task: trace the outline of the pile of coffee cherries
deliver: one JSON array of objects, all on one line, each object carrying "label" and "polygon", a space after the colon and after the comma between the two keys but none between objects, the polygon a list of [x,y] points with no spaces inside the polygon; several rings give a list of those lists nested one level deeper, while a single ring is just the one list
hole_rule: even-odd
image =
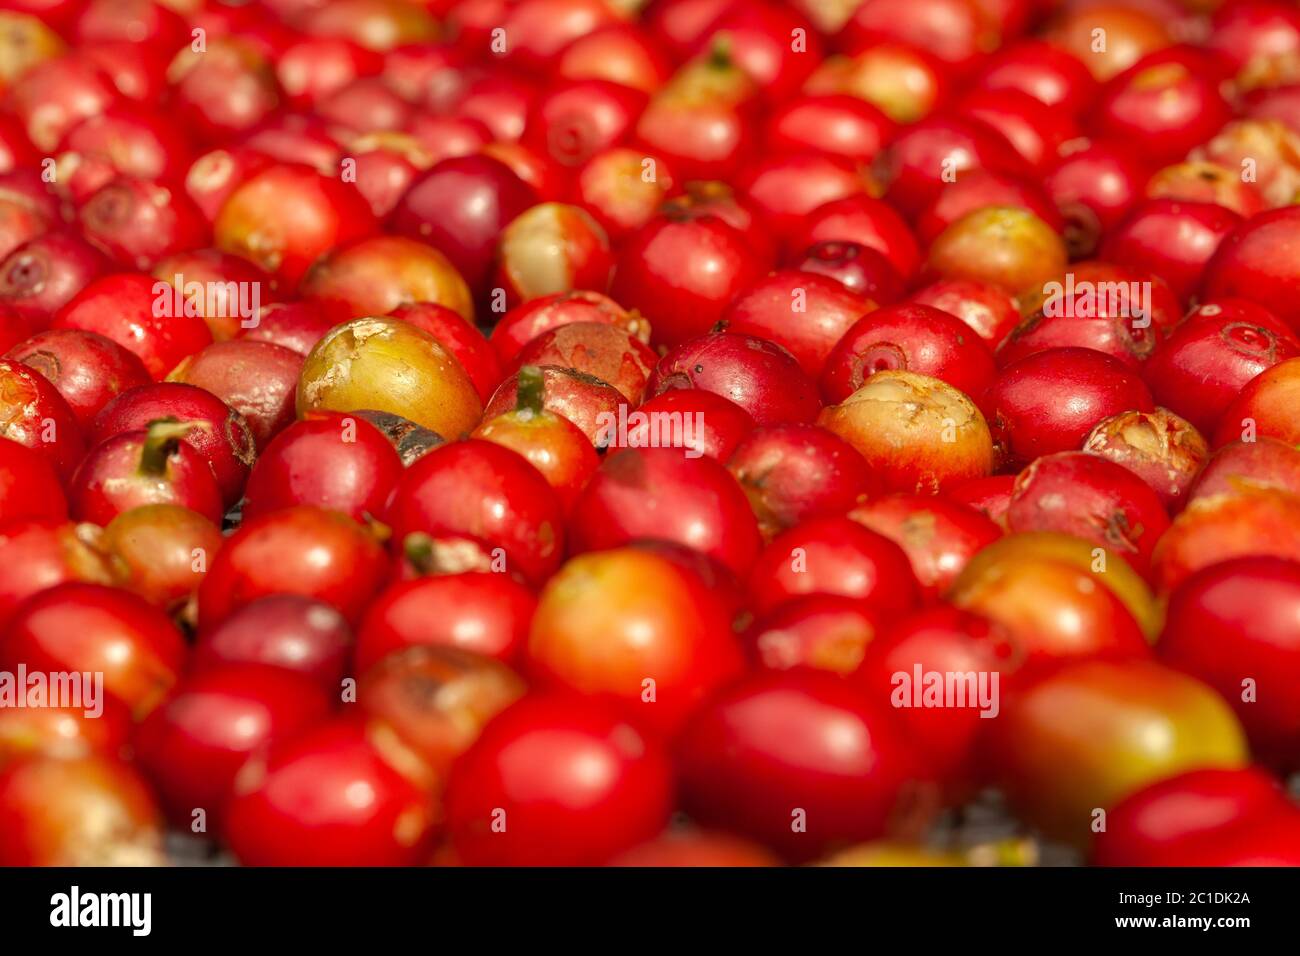
[{"label": "pile of coffee cherries", "polygon": [[[180,843],[250,865],[961,865],[1034,863],[1045,846],[1109,865],[1300,864],[1300,811],[1284,786],[1300,755],[1300,8],[1284,0],[2,0],[0,36],[0,865],[168,863]],[[979,806],[1003,814],[997,839],[973,838],[961,824]]]}]

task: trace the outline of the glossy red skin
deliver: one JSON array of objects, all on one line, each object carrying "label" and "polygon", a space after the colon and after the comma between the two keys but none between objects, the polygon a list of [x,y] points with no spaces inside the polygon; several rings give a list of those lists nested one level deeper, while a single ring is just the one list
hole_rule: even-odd
[{"label": "glossy red skin", "polygon": [[596,0],[522,0],[504,12],[504,20],[492,20],[492,26],[501,25],[512,39],[508,52],[504,55],[506,62],[527,71],[539,73],[549,69],[556,56],[572,41],[602,27],[618,24],[619,20],[607,5]]},{"label": "glossy red skin", "polygon": [[992,285],[964,279],[941,279],[920,289],[909,297],[909,301],[933,307],[949,313],[962,320],[991,348],[995,348],[1020,321],[1021,317],[1011,296]]},{"label": "glossy red skin", "polygon": [[[601,416],[611,415],[617,420],[619,405],[626,405],[626,399],[616,388],[592,376],[559,366],[543,366],[543,408],[563,417],[579,428],[595,446],[601,441],[608,419]],[[516,408],[518,395],[518,380],[516,375],[511,375],[504,380],[486,404],[482,421],[489,421]]]},{"label": "glossy red skin", "polygon": [[1161,500],[1147,484],[1127,469],[1104,458],[1085,452],[1061,452],[1037,459],[1017,477],[1006,519],[1010,531],[1059,531],[1096,543],[1129,561],[1140,574],[1149,575],[1151,552],[1170,523]]},{"label": "glossy red skin", "polygon": [[[755,675],[721,692],[694,720],[677,748],[684,806],[694,819],[757,839],[794,861],[810,859],[830,845],[871,839],[884,833],[889,819],[904,806],[906,789],[921,773],[888,711],[834,675],[790,672]],[[806,832],[794,832],[795,808],[806,811]]]},{"label": "glossy red skin", "polygon": [[390,501],[385,522],[392,528],[394,542],[404,542],[408,534],[421,533],[434,537],[470,537],[490,549],[501,548],[505,553],[508,572],[521,574],[529,583],[540,584],[559,566],[563,552],[563,512],[558,497],[539,472],[516,452],[491,442],[473,439],[436,447],[407,468]]},{"label": "glossy red skin", "polygon": [[382,432],[364,419],[338,412],[314,412],[280,432],[256,460],[246,487],[242,514],[245,519],[295,505],[310,505],[337,511],[363,522],[382,514],[391,490],[404,472],[399,455]]},{"label": "glossy red skin", "polygon": [[133,725],[130,714],[124,708],[112,701],[103,701],[103,709],[97,714],[82,707],[52,705],[25,708],[7,707],[0,714],[0,768],[16,762],[46,757],[62,760],[76,759],[93,756],[120,757],[126,752]]},{"label": "glossy red skin", "polygon": [[[1003,368],[1029,356],[1052,350],[1067,348],[1086,349],[1104,354],[1138,373],[1143,367],[1143,362],[1158,349],[1158,332],[1156,328],[1144,328],[1136,325],[1134,317],[1125,314],[1107,315],[1081,316],[1071,308],[1063,308],[1056,315],[1045,315],[1041,308],[1027,317],[1006,335],[996,350],[997,364]],[[1106,306],[1098,301],[1095,311],[1106,312]]]},{"label": "glossy red skin", "polygon": [[71,232],[53,231],[36,237],[11,252],[0,265],[0,304],[25,319],[45,326],[62,306],[91,281],[109,271],[108,260],[100,251]]},{"label": "glossy red skin", "polygon": [[346,516],[308,506],[297,506],[243,522],[213,559],[198,593],[200,629],[215,627],[243,605],[269,594],[290,593],[318,599],[337,608],[349,622],[355,622],[386,576],[390,566],[384,551],[369,531]]},{"label": "glossy red skin", "polygon": [[875,166],[887,188],[886,197],[905,213],[916,215],[934,201],[944,186],[944,175],[960,177],[964,171],[982,168],[1018,176],[1029,176],[1029,166],[998,132],[976,120],[959,117],[930,117],[904,128],[879,157]]},{"label": "glossy red skin", "polygon": [[214,149],[197,157],[190,165],[185,174],[184,189],[210,223],[215,221],[227,198],[243,183],[273,163],[266,155],[243,145]]},{"label": "glossy red skin", "polygon": [[632,23],[621,23],[600,28],[575,39],[565,47],[559,58],[555,74],[568,79],[602,77],[648,93],[654,92],[669,76],[671,68],[666,52],[655,38]]},{"label": "glossy red skin", "polygon": [[1105,258],[1151,272],[1167,282],[1182,301],[1187,302],[1198,288],[1204,268],[1224,238],[1244,220],[1234,212],[1216,204],[1154,199],[1136,205],[1125,221],[1107,236],[1102,250]]},{"label": "glossy red skin", "polygon": [[246,39],[238,36],[214,37],[201,55],[191,50],[182,49],[168,72],[176,77],[170,82],[172,107],[178,117],[198,140],[215,143],[254,128],[273,113],[278,104],[278,94],[271,66],[262,52]]},{"label": "glossy red skin", "polygon": [[167,86],[168,57],[155,51],[142,51],[140,44],[119,40],[103,42],[81,47],[80,54],[108,75],[113,85],[122,96],[135,102],[147,105],[159,103]]},{"label": "glossy red skin", "polygon": [[1100,866],[1148,866],[1195,865],[1195,859],[1218,855],[1221,850],[1242,844],[1249,831],[1258,828],[1277,833],[1269,824],[1295,812],[1275,777],[1253,767],[1235,770],[1219,769],[1194,770],[1159,781],[1127,797],[1107,812],[1107,827],[1096,836],[1091,862]]},{"label": "glossy red skin", "polygon": [[305,356],[330,329],[350,318],[346,310],[330,303],[308,299],[273,303],[263,307],[256,318],[256,324],[249,328],[240,330],[239,337],[255,341],[262,341],[288,348]]},{"label": "glossy red skin", "polygon": [[744,235],[752,255],[760,261],[764,272],[776,259],[776,240],[768,231],[756,206],[726,183],[717,180],[702,181],[684,180],[682,193],[663,202],[661,213],[672,221],[683,221],[711,217],[719,219]]},{"label": "glossy red skin", "polygon": [[115,584],[116,571],[110,564],[107,556],[98,547],[98,530],[86,525],[78,526],[60,519],[9,519],[8,515],[0,525],[0,557],[6,564],[7,572],[0,580],[0,628],[22,602],[33,595],[64,582],[83,581],[105,584]]},{"label": "glossy red skin", "polygon": [[1300,208],[1286,207],[1261,213],[1241,225],[1222,241],[1206,268],[1201,288],[1202,297],[1210,298],[1238,296],[1264,306],[1295,329],[1300,329]]},{"label": "glossy red skin", "polygon": [[1233,117],[1233,111],[1219,90],[1220,78],[1206,67],[1204,54],[1186,52],[1176,48],[1156,52],[1144,57],[1124,72],[1112,78],[1103,86],[1098,100],[1090,111],[1089,124],[1094,136],[1129,143],[1141,155],[1161,164],[1180,160],[1194,147],[1208,140]]},{"label": "glossy red skin", "polygon": [[530,630],[525,656],[526,673],[535,687],[582,694],[615,707],[636,726],[661,739],[670,740],[687,725],[692,714],[714,691],[740,676],[745,670],[744,654],[733,632],[734,610],[728,588],[714,589],[720,578],[708,557],[701,557],[674,543],[666,551],[654,546],[623,547],[575,557],[544,588]]},{"label": "glossy red skin", "polygon": [[417,114],[409,125],[408,132],[435,163],[447,159],[480,153],[492,140],[492,132],[486,124],[469,117],[431,115],[423,112]]},{"label": "glossy red skin", "polygon": [[[45,181],[47,177],[33,168],[19,168],[0,174],[0,194],[6,201],[19,204],[27,213],[35,227],[43,228],[49,223],[63,219],[68,210],[53,184]],[[6,229],[12,230],[14,224],[7,224]]]},{"label": "glossy red skin", "polygon": [[569,195],[569,185],[562,168],[547,157],[516,142],[502,142],[498,141],[485,146],[479,151],[507,165],[516,176],[534,190],[540,201],[547,202],[560,201]]},{"label": "glossy red skin", "polygon": [[0,348],[7,350],[19,344],[32,335],[34,330],[31,323],[12,312],[0,310]]},{"label": "glossy red skin", "polygon": [[870,163],[897,130],[897,125],[874,105],[848,94],[805,95],[789,100],[766,117],[763,134],[766,150],[789,153],[813,150],[863,163]]},{"label": "glossy red skin", "polygon": [[511,364],[525,346],[539,336],[559,326],[577,323],[605,323],[640,333],[645,325],[611,298],[601,293],[588,290],[575,290],[570,292],[536,298],[509,310],[492,329],[490,341],[502,364]]},{"label": "glossy red skin", "polygon": [[471,571],[422,577],[393,584],[377,596],[367,610],[359,628],[355,650],[355,667],[358,673],[367,671],[384,657],[413,646],[446,646],[474,652],[512,665],[524,646],[537,601],[535,594],[505,573]]},{"label": "glossy red skin", "polygon": [[825,204],[866,192],[867,181],[852,160],[814,152],[805,152],[786,155],[777,155],[761,160],[746,173],[740,184],[741,193],[759,210],[772,234],[778,238],[796,236],[808,215]]},{"label": "glossy red skin", "polygon": [[23,125],[31,142],[47,154],[53,151],[68,132],[84,119],[101,113],[116,99],[116,93],[108,76],[87,57],[70,52],[37,64],[25,71],[7,92],[13,113]]},{"label": "glossy red skin", "polygon": [[1145,365],[1142,374],[1156,400],[1188,420],[1207,437],[1212,435],[1230,404],[1252,378],[1280,362],[1300,355],[1300,340],[1270,312],[1242,300],[1218,299],[1204,302],[1167,339]]},{"label": "glossy red skin", "polygon": [[666,2],[652,5],[645,15],[645,26],[654,38],[663,43],[676,61],[687,58],[701,39],[706,37],[710,26],[732,7],[736,5],[735,0],[670,0]]},{"label": "glossy red skin", "polygon": [[651,322],[653,344],[671,347],[709,331],[738,292],[754,284],[762,275],[766,264],[755,256],[744,234],[718,218],[659,216],[628,238],[618,254],[610,295],[625,308],[640,310]]},{"label": "glossy red skin", "polygon": [[104,693],[139,717],[151,710],[178,678],[187,652],[180,634],[165,613],[136,596],[122,590],[95,583],[64,582],[35,594],[15,611],[0,634],[0,662],[11,672],[23,663],[29,671],[103,672]]},{"label": "glossy red skin", "polygon": [[882,253],[905,280],[910,281],[920,268],[922,257],[914,235],[898,212],[888,203],[864,194],[856,194],[821,205],[804,218],[797,234],[788,243],[789,249],[802,249],[821,241],[852,241]]},{"label": "glossy red skin", "polygon": [[854,242],[832,240],[817,243],[805,250],[801,257],[797,255],[791,257],[790,261],[798,271],[822,275],[835,280],[851,292],[882,305],[892,304],[903,297],[905,290],[903,279],[885,256],[879,251]]},{"label": "glossy red skin", "polygon": [[781,671],[810,669],[844,675],[853,671],[861,664],[865,650],[878,636],[881,629],[879,616],[854,599],[839,595],[815,594],[786,601],[754,621],[744,633],[744,641],[751,659],[760,670]]},{"label": "glossy red skin", "polygon": [[121,433],[145,428],[153,420],[171,417],[184,421],[206,423],[207,427],[192,429],[184,440],[204,456],[212,470],[227,506],[238,501],[255,455],[252,433],[243,417],[209,392],[195,386],[168,382],[139,386],[125,391],[109,402],[96,417],[88,436],[95,445]]},{"label": "glossy red skin", "polygon": [[169,376],[169,380],[199,387],[215,395],[245,418],[258,449],[264,450],[273,438],[294,420],[296,387],[304,358],[292,350],[266,342],[244,339],[237,339],[212,344],[182,361]]},{"label": "glossy red skin", "polygon": [[1074,117],[1055,107],[1048,106],[1029,94],[1014,90],[1006,89],[997,91],[977,90],[968,93],[955,107],[956,115],[981,122],[1001,134],[1036,175],[1040,175],[1056,161],[1063,145],[1080,137],[1081,131]]},{"label": "glossy red skin", "polygon": [[1245,98],[1245,115],[1254,119],[1277,119],[1293,131],[1300,132],[1300,83],[1291,83],[1277,87],[1257,89],[1250,92]]},{"label": "glossy red skin", "polygon": [[936,598],[945,591],[974,555],[986,545],[1000,538],[1003,531],[994,521],[975,509],[946,498],[925,495],[893,494],[857,506],[848,514],[852,520],[896,542],[906,553],[924,598],[928,600]]},{"label": "glossy red skin", "polygon": [[427,794],[391,764],[362,721],[339,717],[278,743],[236,778],[235,795],[227,806],[226,833],[230,847],[243,864],[257,866],[411,866],[425,861],[430,851],[433,811]]},{"label": "glossy red skin", "polygon": [[745,491],[765,533],[773,534],[809,519],[840,515],[880,492],[881,484],[860,454],[847,442],[833,433],[812,424],[795,423],[763,426],[756,429],[736,448],[726,463],[729,470]]},{"label": "glossy red skin", "polygon": [[639,405],[658,355],[638,338],[621,328],[605,323],[572,323],[554,327],[533,339],[519,351],[512,363],[512,373],[525,366],[557,366],[595,377],[617,388],[629,403]]},{"label": "glossy red skin", "polygon": [[147,269],[158,260],[181,250],[207,245],[209,235],[207,222],[183,191],[141,179],[119,177],[109,182],[87,199],[76,215],[84,235],[106,252],[117,264],[130,269]]},{"label": "glossy red skin", "polygon": [[[1056,303],[1059,308],[1069,304],[1065,298],[1067,281],[1073,275],[1075,284],[1075,297],[1072,310],[1076,318],[1088,315],[1089,311],[1098,316],[1108,316],[1113,305],[1103,286],[1109,282],[1118,282],[1131,288],[1135,284],[1150,284],[1139,304],[1147,310],[1144,317],[1150,321],[1145,332],[1139,327],[1130,330],[1130,338],[1137,338],[1136,333],[1141,332],[1150,341],[1134,343],[1139,353],[1143,345],[1153,346],[1153,339],[1172,331],[1183,315],[1183,304],[1162,278],[1144,270],[1102,259],[1088,259],[1071,264],[1068,271],[1060,274],[1051,282],[1044,282],[1040,290],[1033,290],[1042,298],[1023,304],[1027,311],[1036,306],[1036,312],[1047,311],[1048,303]],[[1116,320],[1126,319],[1128,311],[1137,312],[1124,298],[1120,300]]]},{"label": "glossy red skin", "polygon": [[304,676],[258,664],[228,665],[187,678],[174,689],[170,698],[145,719],[132,737],[135,756],[156,787],[164,809],[175,825],[186,827],[193,823],[193,810],[204,809],[211,832],[222,832],[225,808],[239,771],[258,749],[293,736],[324,720],[332,707],[326,691]]},{"label": "glossy red skin", "polygon": [[[340,168],[344,152],[343,137],[356,134],[338,125],[331,125],[322,117],[297,114],[281,114],[259,124],[240,139],[240,144],[254,149],[275,161],[293,166],[299,164],[309,166],[326,177],[333,177]],[[378,130],[382,134],[391,130]]]},{"label": "glossy red skin", "polygon": [[816,417],[820,407],[815,385],[790,353],[774,343],[735,333],[723,332],[703,336],[683,343],[670,351],[659,362],[646,385],[646,396],[654,396],[675,388],[698,388],[721,395],[747,411],[758,425],[809,422]]},{"label": "glossy red skin", "polygon": [[1115,227],[1142,196],[1150,170],[1126,145],[1100,140],[1067,153],[1042,177],[1043,186],[1056,204],[1066,222],[1065,237],[1072,253],[1077,256],[1089,255],[1094,251],[1101,235]]},{"label": "glossy red skin", "polygon": [[1155,408],[1150,394],[1140,378],[1115,358],[1085,348],[1050,349],[1024,358],[1004,369],[979,403],[1008,465],[1027,462],[1044,455],[1078,448],[1094,426],[1103,418],[1132,409],[1149,411]]},{"label": "glossy red skin", "polygon": [[154,504],[173,504],[187,507],[219,525],[225,510],[216,480],[204,456],[180,439],[172,454],[168,455],[164,475],[150,476],[141,473],[141,457],[148,434],[142,430],[121,433],[94,447],[82,460],[69,482],[68,494],[71,513],[75,519],[104,526],[119,514],[133,508]]},{"label": "glossy red skin", "polygon": [[325,96],[315,107],[315,114],[345,129],[361,132],[402,130],[414,115],[412,106],[378,77],[362,77]]},{"label": "glossy red skin", "polygon": [[1212,31],[1205,44],[1238,68],[1245,67],[1254,57],[1271,55],[1276,56],[1300,51],[1300,13],[1283,3],[1260,0],[1249,0],[1241,3],[1226,5],[1214,13],[1211,23]]},{"label": "glossy red skin", "polygon": [[939,378],[970,396],[979,396],[994,381],[996,370],[992,353],[975,332],[961,320],[934,307],[909,302],[880,308],[862,317],[842,335],[826,360],[820,380],[821,395],[828,404],[840,403],[859,388],[870,375],[886,369],[903,369]]},{"label": "glossy red skin", "polygon": [[672,170],[662,157],[647,155],[643,150],[625,146],[615,146],[596,152],[578,171],[571,195],[573,199],[596,219],[616,246],[631,233],[647,224],[660,211],[663,201],[677,186]]},{"label": "glossy red skin", "polygon": [[59,476],[53,464],[46,456],[15,441],[0,438],[0,520],[8,522],[24,519],[60,521],[66,520],[68,515],[68,502],[60,485]]},{"label": "glossy red skin", "polygon": [[748,579],[751,608],[758,614],[766,613],[785,601],[808,594],[836,594],[859,600],[866,607],[887,616],[911,610],[918,602],[920,591],[906,554],[895,542],[843,516],[809,519],[777,536],[761,553]]},{"label": "glossy red skin", "polygon": [[720,320],[722,328],[731,333],[748,335],[778,344],[792,353],[808,375],[815,376],[819,374],[836,344],[862,315],[873,308],[874,303],[846,289],[839,283],[823,276],[791,270],[784,270],[769,275],[736,297]]},{"label": "glossy red skin", "polygon": [[410,147],[404,150],[396,147],[390,148],[367,143],[367,147],[356,156],[356,184],[377,220],[384,221],[388,219],[421,171],[415,163],[419,149],[412,139]]},{"label": "glossy red skin", "polygon": [[1188,501],[1220,494],[1234,493],[1245,487],[1272,487],[1300,495],[1300,450],[1285,442],[1265,436],[1259,436],[1253,442],[1237,441],[1226,444],[1213,454],[1197,476],[1187,495]]},{"label": "glossy red skin", "polygon": [[186,21],[172,9],[146,0],[91,0],[76,18],[74,34],[79,42],[92,44],[99,41],[130,40],[139,43],[159,46],[165,49],[173,49],[187,40]]},{"label": "glossy red skin", "polygon": [[[820,38],[804,19],[781,5],[731,3],[720,18],[712,21],[694,45],[694,54],[699,57],[709,54],[721,38],[725,38],[728,57],[757,83],[765,97],[774,102],[782,102],[793,96],[824,55]],[[804,30],[803,48],[796,50],[790,40],[798,29]]]},{"label": "glossy red skin", "polygon": [[1300,512],[1300,497],[1278,488],[1241,482],[1234,489],[1234,493],[1199,497],[1179,514],[1157,547],[1153,563],[1158,585],[1163,592],[1169,592],[1190,575],[1207,566],[1236,557],[1271,556],[1300,560],[1300,551],[1290,530]]},{"label": "glossy red skin", "polygon": [[496,142],[516,143],[523,134],[531,106],[537,98],[538,90],[528,79],[518,75],[486,71],[466,78],[452,79],[434,77],[426,82],[427,94],[422,98],[427,106],[449,110],[458,118],[469,119],[482,123]]},{"label": "glossy red skin", "polygon": [[68,479],[85,450],[85,439],[74,412],[57,390],[39,371],[12,359],[0,359],[0,437],[25,446],[41,454],[54,466],[62,479]]},{"label": "glossy red skin", "polygon": [[[672,416],[689,417],[698,427],[692,426],[691,444],[684,446],[725,464],[735,450],[754,429],[754,421],[748,412],[722,396],[700,389],[672,389],[650,399],[640,405],[637,410],[651,416],[657,413]],[[651,417],[628,421],[626,440],[616,443],[630,447],[651,447],[651,442],[658,440],[658,426],[651,428]],[[606,433],[606,447],[614,446]]]},{"label": "glossy red skin", "polygon": [[559,80],[532,102],[522,140],[525,145],[567,167],[580,166],[600,150],[623,143],[631,133],[648,100],[646,93],[608,80],[591,78],[576,80]]},{"label": "glossy red skin", "polygon": [[[643,737],[614,713],[579,698],[532,695],[506,709],[487,724],[477,742],[454,764],[446,796],[447,827],[456,860],[468,865],[597,865],[660,832],[672,808],[672,769],[667,755],[655,740]],[[492,826],[497,810],[505,812],[506,830],[495,833]]]},{"label": "glossy red skin", "polygon": [[[155,278],[181,288],[193,282],[223,287],[225,291],[208,306],[208,294],[188,296],[218,341],[238,337],[247,322],[251,325],[259,320],[257,315],[247,320],[240,314],[241,294],[244,302],[248,302],[255,294],[257,301],[276,299],[275,283],[271,277],[245,259],[210,248],[199,248],[175,254],[157,262],[151,271]],[[217,289],[209,287],[214,294]]]},{"label": "glossy red skin", "polygon": [[944,185],[932,203],[916,219],[916,231],[922,242],[929,244],[951,225],[967,214],[988,206],[1007,206],[1023,208],[1031,212],[1058,232],[1063,228],[1063,221],[1054,203],[1036,182],[989,170],[975,169],[964,173],[954,183]]},{"label": "glossy red skin", "polygon": [[135,355],[103,336],[78,330],[52,329],[37,334],[14,346],[4,355],[39,372],[54,385],[72,410],[83,430],[89,430],[95,417],[104,405],[123,390],[148,383],[151,379],[143,364]]},{"label": "glossy red skin", "polygon": [[393,226],[400,233],[428,243],[443,252],[475,291],[481,294],[486,288],[491,272],[498,234],[513,219],[537,201],[534,191],[504,164],[488,156],[478,155],[445,159],[419,177],[402,197],[393,214]]},{"label": "glossy red skin", "polygon": [[1141,479],[1159,496],[1167,511],[1175,514],[1189,500],[1191,487],[1204,467],[1209,456],[1208,442],[1187,421],[1160,407],[1153,412],[1128,411],[1104,420],[1089,434],[1082,449],[1123,466]]},{"label": "glossy red skin", "polygon": [[1236,440],[1253,440],[1260,436],[1273,437],[1294,445],[1300,445],[1300,430],[1292,413],[1297,376],[1300,371],[1300,360],[1289,359],[1268,369],[1247,384],[1227,408],[1212,438],[1212,446],[1216,449]]},{"label": "glossy red skin", "polygon": [[1050,106],[1058,107],[1071,116],[1079,116],[1093,101],[1099,89],[1098,84],[1086,67],[1075,56],[1055,45],[1038,39],[1026,38],[1005,46],[986,60],[974,80],[976,88],[986,90],[1019,90]]},{"label": "glossy red skin", "polygon": [[[160,290],[167,293],[166,303],[171,303],[170,287],[144,274],[126,273],[102,277],[89,283],[56,314],[52,328],[78,329],[103,335],[138,356],[155,380],[161,380],[184,358],[202,349],[212,341],[211,331],[201,317],[184,314],[155,314]],[[171,312],[170,307],[158,311]]]},{"label": "glossy red skin", "polygon": [[30,142],[22,125],[15,119],[6,115],[0,119],[0,173],[9,173],[19,167],[35,164],[40,158],[36,149]]},{"label": "glossy red skin", "polygon": [[384,58],[378,53],[367,49],[352,40],[340,37],[302,37],[280,52],[275,63],[276,77],[289,105],[296,108],[303,108],[342,88],[358,77],[378,73],[384,65]]},{"label": "glossy red skin", "polygon": [[337,693],[349,662],[353,642],[350,628],[340,613],[328,604],[295,594],[277,594],[261,598],[237,610],[218,625],[199,634],[190,659],[190,673],[200,673],[232,666],[258,665],[295,673],[307,678],[329,694]]},{"label": "glossy red skin", "polygon": [[971,507],[1004,528],[1016,475],[995,475],[985,477],[967,479],[952,484],[944,489],[943,494],[946,499]]},{"label": "glossy red skin", "polygon": [[[217,215],[213,226],[216,245],[224,251],[247,257],[291,286],[299,281],[315,260],[324,252],[372,234],[376,225],[366,200],[350,185],[326,177],[305,165],[275,164],[248,177],[230,193]],[[293,217],[285,217],[286,210],[293,210]]]},{"label": "glossy red skin", "polygon": [[723,465],[708,457],[688,458],[682,448],[626,448],[609,455],[576,501],[570,525],[571,549],[576,553],[622,546],[640,539],[659,539],[676,542],[715,559],[740,577],[748,573],[762,544],[757,522],[739,485]]},{"label": "glossy red skin", "polygon": [[[1241,719],[1256,755],[1287,770],[1300,764],[1300,693],[1300,564],[1280,558],[1261,556],[1236,558],[1206,567],[1184,579],[1170,595],[1166,623],[1157,647],[1164,661],[1197,677],[1219,691]],[[1245,681],[1254,681],[1255,693],[1250,700],[1243,700]]]},{"label": "glossy red skin", "polygon": [[180,184],[190,156],[190,146],[178,132],[155,115],[139,107],[119,105],[80,123],[65,136],[59,146],[57,160],[62,171],[62,185],[78,205],[119,175],[174,185]]},{"label": "glossy red skin", "polygon": [[973,64],[999,37],[989,19],[987,8],[965,0],[922,0],[916,4],[899,0],[866,0],[855,8],[844,29],[843,41],[849,49],[855,50],[882,42],[899,42],[927,49],[943,62],[958,70],[963,70]]},{"label": "glossy red skin", "polygon": [[[995,621],[944,604],[920,609],[890,624],[867,646],[864,660],[849,680],[870,702],[886,705],[900,689],[895,674],[913,676],[918,665],[922,672],[997,674],[999,694],[1020,662],[1020,652],[1011,637]],[[989,718],[982,718],[979,706],[930,708],[898,707],[893,710],[907,740],[923,752],[927,769],[948,788],[962,789],[983,778],[979,746]]]},{"label": "glossy red skin", "polygon": [[48,231],[55,221],[43,214],[43,210],[26,197],[0,194],[0,256],[6,257],[20,247]]},{"label": "glossy red skin", "polygon": [[[633,145],[665,158],[684,181],[731,180],[738,175],[746,159],[753,154],[755,134],[752,101],[735,102],[737,96],[703,99],[699,92],[683,96],[665,89],[651,98],[636,127]],[[750,81],[745,78],[740,81],[748,92]],[[734,67],[723,67],[726,72],[736,72]]]}]

